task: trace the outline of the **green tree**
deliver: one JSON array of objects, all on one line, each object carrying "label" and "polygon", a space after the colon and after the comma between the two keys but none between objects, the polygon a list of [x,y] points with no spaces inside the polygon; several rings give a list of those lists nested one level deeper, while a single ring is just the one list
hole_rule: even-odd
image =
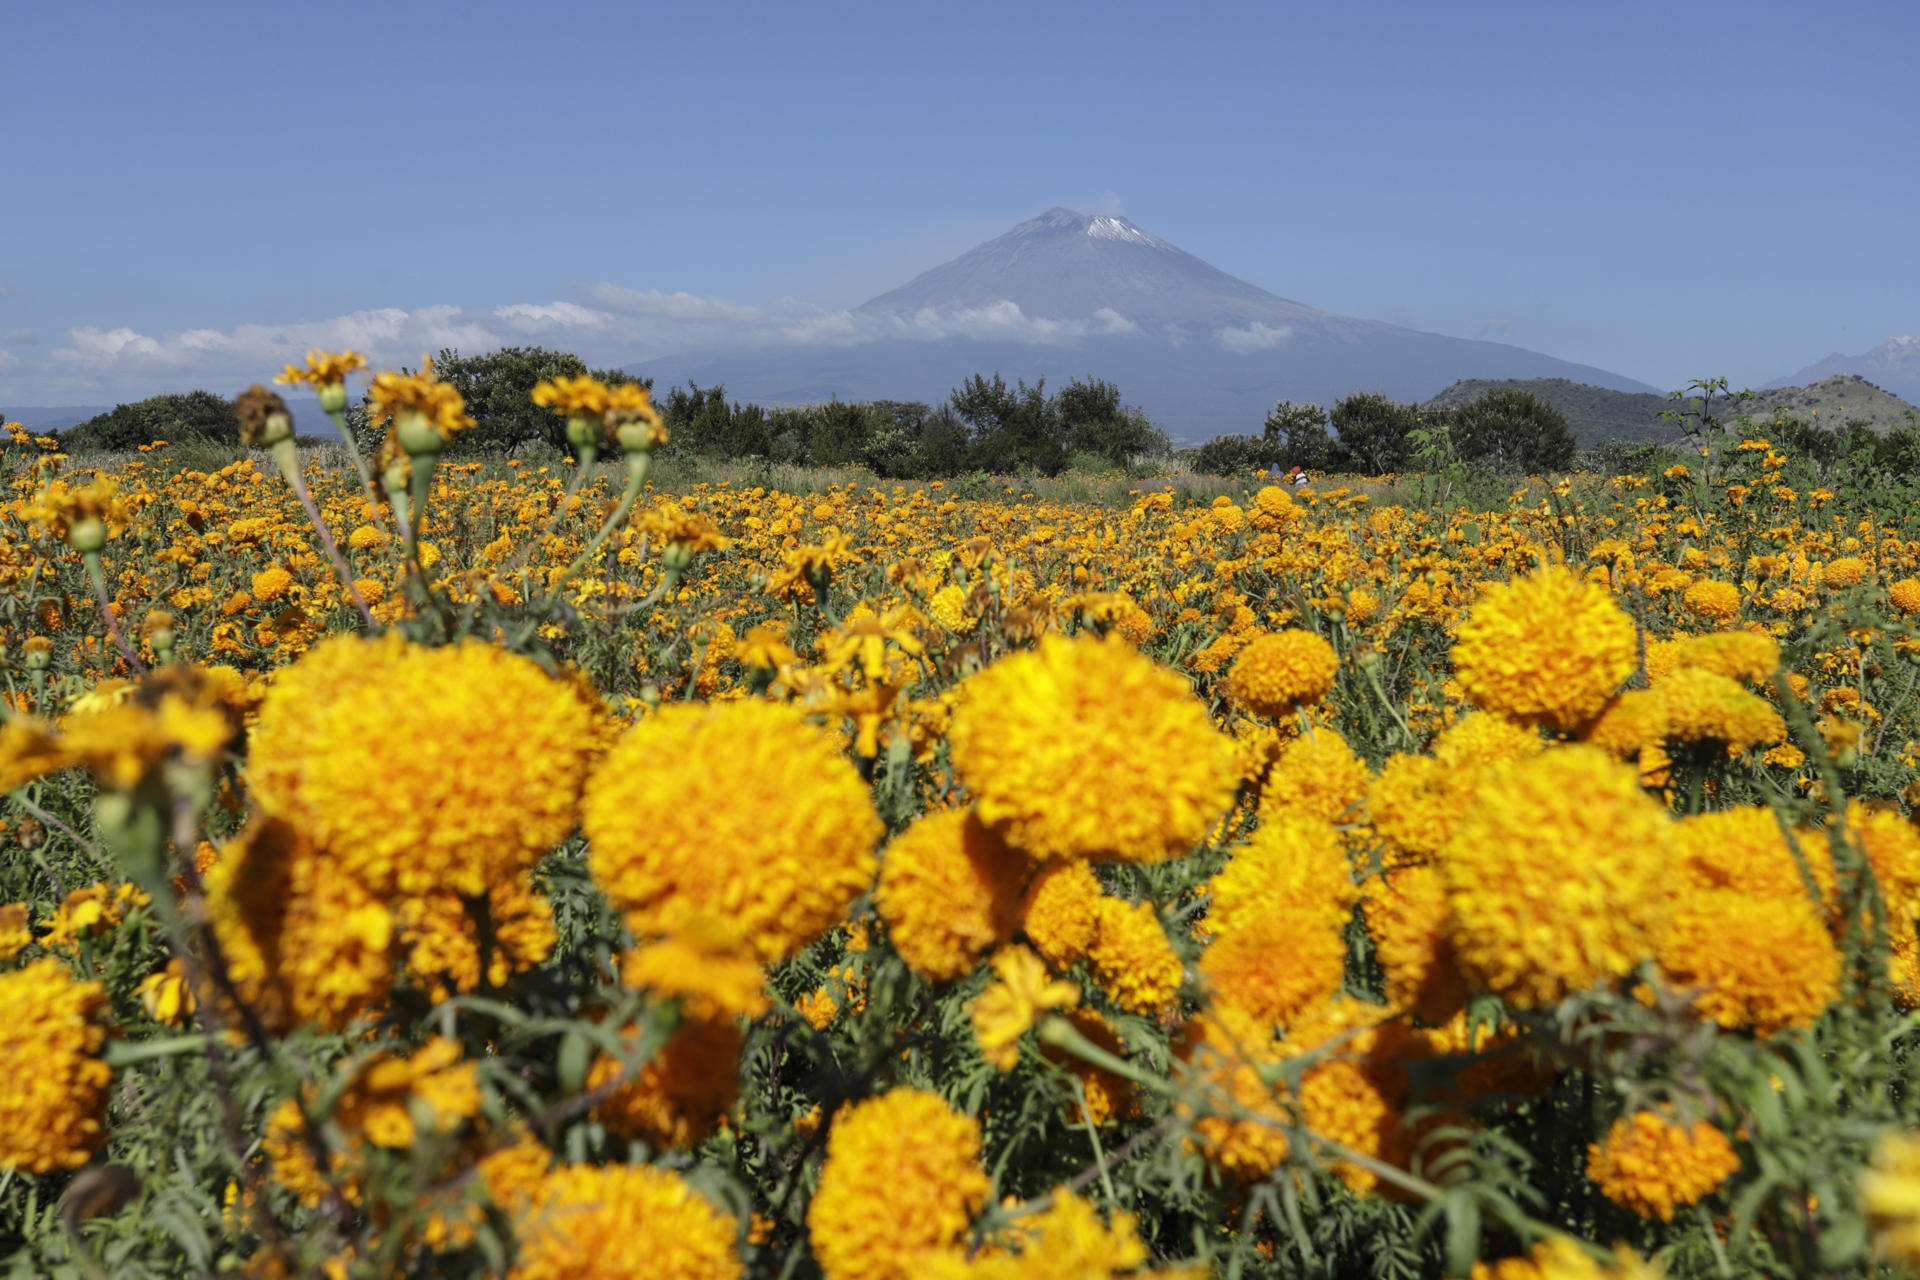
[{"label": "green tree", "polygon": [[1325,408],[1316,404],[1296,404],[1291,401],[1281,401],[1265,418],[1262,437],[1266,465],[1285,469],[1324,470],[1327,466],[1334,445],[1328,429],[1328,416]]},{"label": "green tree", "polygon": [[690,380],[686,388],[672,387],[659,406],[670,435],[669,447],[675,451],[704,456],[725,456],[723,450],[731,435],[731,409],[726,399],[724,385],[719,384],[703,389]]},{"label": "green tree", "polygon": [[817,466],[847,466],[863,461],[871,439],[884,416],[865,403],[853,403],[834,400],[814,407],[807,438],[807,458]]},{"label": "green tree", "polygon": [[1525,389],[1495,389],[1450,411],[1447,422],[1456,453],[1465,463],[1525,473],[1564,471],[1572,465],[1578,444],[1566,417],[1555,407]]},{"label": "green tree", "polygon": [[1069,452],[1096,454],[1118,467],[1127,467],[1136,456],[1167,452],[1171,441],[1137,407],[1123,406],[1118,386],[1108,380],[1073,379],[1054,395],[1052,407]]},{"label": "green tree", "polygon": [[543,444],[563,452],[568,450],[562,416],[531,402],[532,391],[540,381],[589,375],[607,384],[636,383],[651,388],[651,379],[637,379],[618,370],[591,370],[576,354],[536,347],[507,347],[475,356],[462,356],[457,349],[442,349],[433,362],[434,376],[459,391],[476,426],[456,437],[452,447],[460,453],[513,454],[530,445]]},{"label": "green tree", "polygon": [[1023,380],[1010,389],[997,372],[990,383],[979,374],[971,375],[964,386],[951,391],[950,405],[970,431],[974,464],[978,469],[1002,472],[1033,470],[1051,476],[1064,469],[1067,453],[1056,405],[1046,397],[1044,377],[1030,388]]},{"label": "green tree", "polygon": [[237,441],[238,429],[232,401],[203,389],[183,393],[165,394],[117,407],[59,433],[63,449],[75,453],[130,450],[160,439],[176,444],[197,441]]},{"label": "green tree", "polygon": [[1418,422],[1417,406],[1398,403],[1381,393],[1363,392],[1348,395],[1334,405],[1329,416],[1337,436],[1327,462],[1331,469],[1370,474],[1382,474],[1402,470],[1413,455],[1409,435]]}]

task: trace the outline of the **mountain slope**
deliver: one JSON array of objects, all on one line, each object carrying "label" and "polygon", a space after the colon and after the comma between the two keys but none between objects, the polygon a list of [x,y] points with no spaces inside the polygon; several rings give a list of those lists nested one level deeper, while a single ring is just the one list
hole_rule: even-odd
[{"label": "mountain slope", "polygon": [[1423,400],[1462,378],[1559,378],[1631,392],[1651,393],[1656,389],[1620,375],[1502,344],[1454,338],[1321,311],[1231,276],[1119,217],[1085,215],[1056,207],[858,307],[845,335],[832,344],[686,352],[630,367],[663,382],[724,383],[731,397],[771,403],[880,398],[941,400],[974,372],[1061,383],[1072,377],[1106,377],[1181,442],[1257,429],[1279,399],[1329,403],[1357,390],[1379,391],[1404,401]]},{"label": "mountain slope", "polygon": [[1855,375],[1909,402],[1920,403],[1920,336],[1905,335],[1895,337],[1858,356],[1847,356],[1836,352],[1788,377],[1767,384],[1768,390],[1806,385],[1838,375]]}]

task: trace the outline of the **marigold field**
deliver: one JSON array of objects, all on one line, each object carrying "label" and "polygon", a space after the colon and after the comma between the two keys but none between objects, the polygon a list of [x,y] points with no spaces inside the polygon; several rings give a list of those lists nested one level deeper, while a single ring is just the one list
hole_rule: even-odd
[{"label": "marigold field", "polygon": [[[564,378],[535,394],[565,421],[579,464],[442,459],[470,418],[431,370],[372,379],[380,455],[329,466],[297,452],[286,407],[264,386],[240,398],[236,463],[195,471],[161,444],[100,470],[11,424],[1,519],[0,1240],[16,1276],[810,1277],[857,1280],[1240,1276],[1574,1278],[1905,1274],[1920,1257],[1920,941],[1920,514],[1879,478],[1777,451],[1761,429],[1696,431],[1697,460],[1659,474],[1522,480],[1505,501],[1381,500],[1331,479],[1291,492],[1254,479],[1209,502],[1160,485],[1111,501],[1052,501],[1019,485],[846,483],[803,495],[741,483],[650,484],[670,439],[644,391]],[[319,353],[287,372],[339,419],[361,359]]]}]

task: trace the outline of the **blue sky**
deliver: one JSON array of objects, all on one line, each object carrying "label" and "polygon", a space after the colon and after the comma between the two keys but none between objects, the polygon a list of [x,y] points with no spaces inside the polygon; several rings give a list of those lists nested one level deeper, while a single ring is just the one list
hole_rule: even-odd
[{"label": "blue sky", "polygon": [[1327,310],[1517,344],[1671,387],[1703,374],[1753,385],[1920,328],[1920,99],[1912,84],[1920,4],[1674,4],[1000,5],[63,4],[14,6],[6,24],[7,137],[0,166],[0,404],[100,403],[197,385],[230,392],[311,343],[364,345],[385,361],[414,360],[428,346],[538,341],[618,363],[743,334],[766,341],[797,334],[1054,204],[1117,213],[1247,281]]}]

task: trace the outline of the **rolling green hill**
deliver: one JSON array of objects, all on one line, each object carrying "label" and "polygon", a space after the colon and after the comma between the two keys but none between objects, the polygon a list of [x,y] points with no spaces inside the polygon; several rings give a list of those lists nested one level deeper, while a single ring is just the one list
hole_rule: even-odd
[{"label": "rolling green hill", "polygon": [[[1660,395],[1621,392],[1561,379],[1494,380],[1478,379],[1453,383],[1423,407],[1435,409],[1450,408],[1475,399],[1494,389],[1508,388],[1528,391],[1556,407],[1567,417],[1581,449],[1589,449],[1606,440],[1667,443],[1679,439],[1677,428],[1659,417],[1675,404]],[[1738,412],[1760,423],[1791,416],[1841,430],[1859,421],[1881,435],[1920,410],[1858,377],[1842,374],[1807,386],[1756,392],[1736,405],[1729,401],[1722,412],[1729,417]]]}]

